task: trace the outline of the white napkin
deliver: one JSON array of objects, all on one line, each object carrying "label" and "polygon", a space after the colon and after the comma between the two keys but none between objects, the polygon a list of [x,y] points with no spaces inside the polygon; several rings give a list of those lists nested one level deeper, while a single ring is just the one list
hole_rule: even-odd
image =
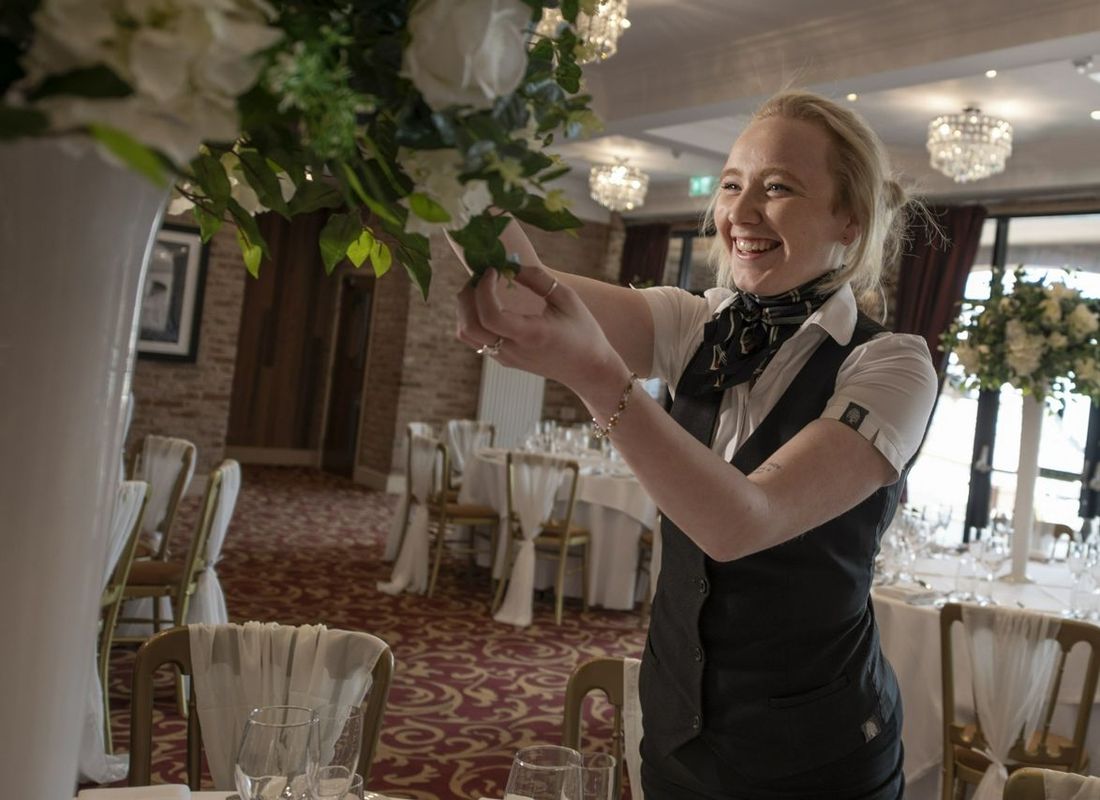
[{"label": "white napkin", "polygon": [[191,800],[191,790],[185,785],[166,784],[166,785],[112,788],[87,789],[80,792],[77,796],[77,800]]}]

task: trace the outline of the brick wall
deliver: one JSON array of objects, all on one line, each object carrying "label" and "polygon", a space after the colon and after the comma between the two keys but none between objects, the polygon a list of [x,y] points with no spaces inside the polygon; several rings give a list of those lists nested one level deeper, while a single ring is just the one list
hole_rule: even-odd
[{"label": "brick wall", "polygon": [[[126,449],[131,455],[138,450],[145,435],[156,434],[180,437],[192,441],[197,449],[196,478],[204,476],[220,462],[224,454],[232,383],[236,357],[238,333],[246,272],[241,259],[233,227],[227,225],[210,242],[196,363],[184,363],[136,359],[133,380],[135,407]],[[193,224],[188,216],[165,220],[186,225]],[[196,488],[205,484],[197,480]]]}]

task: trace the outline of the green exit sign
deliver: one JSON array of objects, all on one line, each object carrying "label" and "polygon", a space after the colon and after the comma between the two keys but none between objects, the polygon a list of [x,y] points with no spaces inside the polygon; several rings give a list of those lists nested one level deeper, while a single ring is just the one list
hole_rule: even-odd
[{"label": "green exit sign", "polygon": [[717,178],[714,176],[706,175],[704,176],[691,176],[689,186],[689,196],[693,197],[704,196],[708,196],[715,190],[717,183]]}]

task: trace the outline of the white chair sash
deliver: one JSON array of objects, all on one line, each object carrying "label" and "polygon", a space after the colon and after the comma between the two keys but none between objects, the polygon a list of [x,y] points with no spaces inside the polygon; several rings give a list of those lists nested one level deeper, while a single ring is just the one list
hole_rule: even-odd
[{"label": "white chair sash", "polygon": [[561,460],[533,454],[513,453],[512,494],[512,511],[518,518],[523,540],[516,555],[504,600],[494,616],[496,621],[522,627],[531,625],[536,555],[534,542],[542,524],[551,514],[559,488],[565,475]]},{"label": "white chair sash", "polygon": [[228,527],[234,512],[241,484],[241,471],[239,463],[233,460],[227,460],[219,467],[220,485],[206,546],[204,569],[197,578],[195,593],[188,610],[187,623],[198,623],[223,624],[229,622],[224,593],[215,567],[220,558]]},{"label": "white chair sash", "polygon": [[476,450],[489,446],[492,427],[490,423],[473,420],[463,420],[455,419],[448,422],[446,432],[448,450],[450,454],[452,473],[456,475],[462,475],[465,469],[465,465]]},{"label": "white chair sash", "polygon": [[387,645],[380,639],[367,633],[326,629],[324,625],[293,627],[269,623],[249,622],[244,625],[189,625],[189,634],[196,702],[209,768],[217,790],[234,789],[233,769],[247,717],[253,708],[271,705],[297,705],[313,708],[332,703],[347,705],[360,705],[371,687],[373,666]]},{"label": "white chair sash", "polygon": [[427,590],[430,550],[428,502],[436,485],[437,440],[415,434],[410,437],[410,461],[411,473],[407,478],[410,483],[409,499],[411,504],[407,529],[389,581],[377,583],[377,588],[384,593],[395,595],[407,589],[417,593],[423,593]]},{"label": "white chair sash", "polygon": [[[194,454],[195,446],[190,442],[182,439],[150,435],[145,438],[137,477],[148,482],[150,486],[150,494],[143,522],[143,534],[154,537],[162,529],[173,489],[180,473],[184,456],[189,450]],[[183,495],[187,490],[194,474],[195,460],[192,456],[183,484]]]},{"label": "white chair sash", "polygon": [[1056,639],[1061,621],[1051,616],[1022,610],[963,605],[962,616],[972,668],[975,708],[989,746],[986,753],[991,762],[975,792],[972,800],[1001,800],[1008,775],[1006,765],[1010,749],[1023,729],[1026,739],[1039,725],[1050,690],[1059,651]]},{"label": "white chair sash", "polygon": [[623,718],[624,746],[623,755],[629,780],[631,795],[636,800],[645,800],[640,777],[641,767],[642,712],[639,693],[639,680],[641,661],[635,658],[624,658],[623,686],[624,692]]},{"label": "white chair sash", "polygon": [[[89,666],[91,673],[85,695],[82,736],[78,764],[78,773],[80,782],[112,783],[122,779],[127,775],[129,762],[128,755],[107,754],[104,736],[104,716],[103,693],[106,689],[101,685],[97,655],[94,644]],[[142,506],[147,484],[141,481],[127,481],[122,483],[117,491],[108,533],[108,550],[100,591],[105,590],[124,549]],[[92,641],[98,643],[98,636]]]},{"label": "white chair sash", "polygon": [[[395,559],[407,523],[408,505],[408,493],[407,491],[400,496],[397,508],[389,529],[384,547],[383,560],[389,562]],[[415,435],[430,438],[435,438],[433,429],[429,424],[421,422],[411,422],[406,425],[409,436]],[[406,481],[410,480],[409,476],[406,476]],[[406,447],[408,440],[408,435],[406,441]]]},{"label": "white chair sash", "polygon": [[1054,770],[1043,770],[1044,792],[1047,800],[1100,800],[1100,777],[1084,776],[1072,773],[1064,773]]}]

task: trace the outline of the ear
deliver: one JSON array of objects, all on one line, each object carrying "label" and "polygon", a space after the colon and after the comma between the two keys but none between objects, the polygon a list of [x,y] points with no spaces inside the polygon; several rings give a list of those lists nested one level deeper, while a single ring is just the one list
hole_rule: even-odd
[{"label": "ear", "polygon": [[858,239],[861,234],[862,230],[861,226],[854,217],[849,216],[847,222],[840,232],[839,240],[844,246],[848,246]]}]

